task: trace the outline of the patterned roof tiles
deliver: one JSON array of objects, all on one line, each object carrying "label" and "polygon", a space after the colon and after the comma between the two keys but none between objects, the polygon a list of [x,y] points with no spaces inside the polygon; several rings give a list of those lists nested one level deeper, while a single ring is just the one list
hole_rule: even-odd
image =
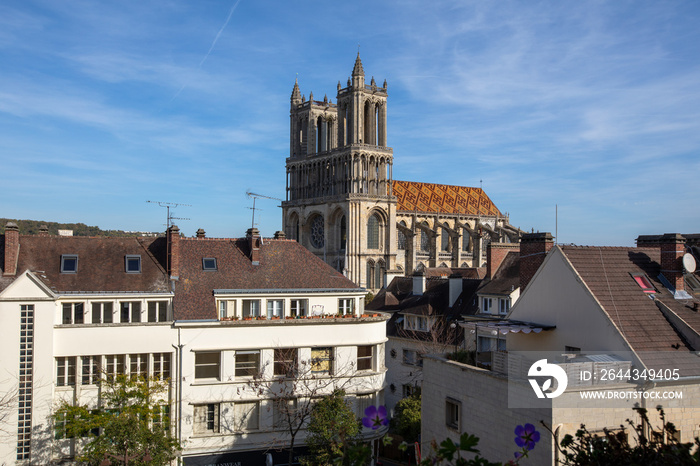
[{"label": "patterned roof tiles", "polygon": [[437,212],[451,214],[476,215],[503,216],[499,210],[481,188],[477,188],[427,183],[403,181],[394,180],[392,183],[393,193],[397,198],[397,211]]}]

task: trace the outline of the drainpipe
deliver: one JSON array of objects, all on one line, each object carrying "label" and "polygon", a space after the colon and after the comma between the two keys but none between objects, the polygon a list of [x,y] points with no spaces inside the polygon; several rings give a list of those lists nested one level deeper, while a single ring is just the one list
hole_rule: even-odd
[{"label": "drainpipe", "polygon": [[[177,437],[178,441],[182,446],[182,439],[181,435],[182,429],[182,356],[182,349],[184,345],[181,342],[181,329],[178,328],[178,345],[172,345],[176,350],[178,362],[177,368],[176,395],[178,407],[178,416]],[[178,459],[178,464],[182,464],[182,460],[180,456]]]}]

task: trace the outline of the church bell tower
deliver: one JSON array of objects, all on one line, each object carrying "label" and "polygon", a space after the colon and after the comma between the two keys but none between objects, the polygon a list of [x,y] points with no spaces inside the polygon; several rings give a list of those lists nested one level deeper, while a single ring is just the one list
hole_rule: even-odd
[{"label": "church bell tower", "polygon": [[373,77],[368,86],[359,53],[345,88],[338,83],[335,105],[325,96],[322,101],[315,100],[311,92],[307,101],[296,80],[292,91],[290,114],[290,152],[286,162],[286,200],[282,203],[284,229],[288,238],[294,239],[359,285],[375,291],[386,285],[386,274],[394,270],[396,263],[396,199],[392,194],[393,150],[387,146],[387,82],[378,87]]}]

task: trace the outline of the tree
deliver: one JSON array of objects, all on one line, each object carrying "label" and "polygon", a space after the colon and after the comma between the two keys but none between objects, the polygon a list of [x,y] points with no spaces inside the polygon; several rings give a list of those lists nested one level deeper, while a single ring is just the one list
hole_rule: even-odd
[{"label": "tree", "polygon": [[394,416],[391,421],[391,426],[393,430],[404,438],[404,440],[410,443],[418,441],[421,430],[421,393],[419,389],[410,396],[399,401],[396,405],[394,411]]},{"label": "tree", "polygon": [[57,438],[74,438],[87,437],[88,441],[76,459],[89,464],[99,464],[109,458],[110,464],[153,465],[165,465],[174,459],[179,448],[177,440],[170,435],[169,405],[166,396],[169,384],[155,379],[146,379],[121,375],[113,379],[103,379],[101,385],[101,406],[94,408],[84,405],[75,405],[63,401],[53,415]]},{"label": "tree", "polygon": [[[277,348],[275,352],[275,363],[272,371],[262,369],[261,373],[254,377],[249,386],[260,398],[268,400],[268,406],[272,406],[274,425],[282,431],[288,443],[288,465],[293,463],[296,438],[302,429],[306,427],[316,402],[322,397],[329,396],[338,390],[342,390],[352,379],[353,364],[349,363],[343,368],[332,357],[333,352],[331,348],[319,348],[312,350],[311,359],[299,361],[297,348]],[[273,377],[268,377],[271,371]]]},{"label": "tree", "polygon": [[345,400],[345,390],[335,390],[330,396],[324,397],[315,403],[312,409],[308,425],[309,437],[305,440],[311,455],[308,463],[318,465],[332,464],[334,459],[345,457],[345,450],[349,443],[354,441],[360,431],[359,423],[354,412]]}]

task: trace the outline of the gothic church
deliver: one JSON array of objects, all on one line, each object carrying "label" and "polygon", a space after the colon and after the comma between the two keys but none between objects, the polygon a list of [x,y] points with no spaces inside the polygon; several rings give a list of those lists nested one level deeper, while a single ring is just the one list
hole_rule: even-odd
[{"label": "gothic church", "polygon": [[327,100],[315,101],[312,92],[306,101],[295,81],[291,97],[290,124],[290,154],[286,161],[286,200],[282,203],[284,231],[288,238],[294,239],[359,285],[375,291],[386,285],[393,276],[409,274],[427,267],[480,267],[486,260],[486,245],[490,242],[517,242],[520,234],[480,188],[475,188],[393,180],[393,151],[387,144],[387,82],[378,87],[373,77],[367,85],[359,53],[345,88],[338,82],[336,105]]}]

